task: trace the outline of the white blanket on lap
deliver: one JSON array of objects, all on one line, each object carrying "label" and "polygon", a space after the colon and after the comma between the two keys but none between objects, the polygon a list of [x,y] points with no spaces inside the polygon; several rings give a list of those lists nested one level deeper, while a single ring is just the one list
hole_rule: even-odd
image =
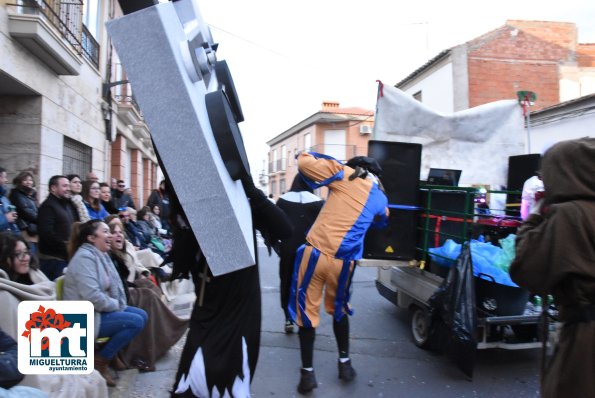
[{"label": "white blanket on lap", "polygon": [[[26,300],[55,300],[55,283],[48,280],[38,271],[32,270],[30,274],[33,281],[41,281],[32,285],[25,285],[8,280],[5,273],[0,269],[0,328],[17,341],[18,326],[17,311],[19,302]],[[90,375],[27,375],[19,385],[37,388],[47,393],[50,398],[108,398],[108,390],[105,381],[95,369]]]}]

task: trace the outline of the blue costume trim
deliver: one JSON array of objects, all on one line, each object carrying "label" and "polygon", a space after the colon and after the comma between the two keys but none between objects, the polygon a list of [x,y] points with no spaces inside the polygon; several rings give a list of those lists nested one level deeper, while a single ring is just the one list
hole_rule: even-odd
[{"label": "blue costume trim", "polygon": [[389,204],[388,207],[392,209],[407,210],[421,210],[422,208],[418,206],[404,205]]},{"label": "blue costume trim", "polygon": [[[338,281],[336,295],[335,299],[334,320],[338,322],[344,316],[343,310],[344,308],[349,315],[353,315],[353,311],[348,308],[348,304],[350,297],[350,287],[353,273],[350,272],[351,260],[344,260],[341,272]],[[353,270],[355,272],[355,265]]]},{"label": "blue costume trim", "polygon": [[[306,245],[302,245],[297,249],[288,308],[289,315],[295,323],[297,319],[298,305],[303,327],[312,327],[311,321],[308,317],[306,311],[306,293],[320,256],[321,252],[313,246],[305,273],[299,290],[297,287],[298,275],[300,267],[305,251]],[[351,285],[355,269],[355,264],[352,272],[350,271],[351,265],[351,260],[344,260],[341,271],[339,276],[334,305],[334,320],[339,321],[345,313],[353,316],[353,311],[348,305],[351,294]]]},{"label": "blue costume trim", "polygon": [[306,313],[306,295],[308,287],[315,270],[320,255],[320,251],[313,247],[308,262],[307,268],[303,278],[299,289],[297,289],[297,282],[300,265],[303,255],[305,249],[305,245],[301,245],[297,252],[296,259],[294,266],[294,272],[292,284],[291,295],[290,297],[292,302],[289,309],[290,314],[295,321],[296,317],[296,302],[299,307],[303,327],[312,327],[312,324]]},{"label": "blue costume trim", "polygon": [[293,270],[288,307],[288,311],[290,316],[295,323],[297,319],[296,297],[297,283],[299,269],[304,253],[306,245],[301,245],[296,251],[296,255],[294,263],[294,270]]},{"label": "blue costume trim", "polygon": [[314,152],[307,152],[310,154],[315,158],[317,159],[320,158],[324,159],[333,160],[342,165],[345,165],[342,162],[331,156],[325,154]]},{"label": "blue costume trim", "polygon": [[[388,219],[384,211],[387,205],[387,201],[386,197],[375,183],[372,187],[366,203],[363,207],[359,216],[350,229],[345,235],[337,251],[334,256],[340,259],[347,260],[354,260],[362,258],[363,254],[363,244],[364,238],[369,226],[376,228],[382,228],[388,226]],[[379,216],[377,221],[374,219]]]}]

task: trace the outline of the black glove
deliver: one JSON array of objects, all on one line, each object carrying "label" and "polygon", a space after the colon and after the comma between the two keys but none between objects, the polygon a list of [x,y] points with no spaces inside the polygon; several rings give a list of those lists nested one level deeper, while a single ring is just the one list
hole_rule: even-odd
[{"label": "black glove", "polygon": [[263,192],[255,186],[254,182],[251,176],[249,175],[242,178],[241,179],[242,184],[247,197],[250,199],[254,199],[262,197],[266,198]]}]

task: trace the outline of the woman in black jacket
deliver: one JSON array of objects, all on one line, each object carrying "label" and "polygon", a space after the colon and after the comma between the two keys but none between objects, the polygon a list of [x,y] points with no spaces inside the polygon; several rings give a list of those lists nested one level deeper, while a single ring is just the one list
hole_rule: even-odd
[{"label": "woman in black jacket", "polygon": [[35,254],[38,240],[37,224],[38,212],[37,194],[34,188],[34,181],[32,173],[27,171],[23,171],[16,176],[13,180],[13,188],[8,196],[11,202],[16,208],[18,217],[16,222],[23,236]]}]

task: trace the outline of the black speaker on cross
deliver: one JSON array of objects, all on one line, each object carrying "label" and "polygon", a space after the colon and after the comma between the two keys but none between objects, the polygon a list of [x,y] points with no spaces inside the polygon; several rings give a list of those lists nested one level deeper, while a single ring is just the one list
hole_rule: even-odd
[{"label": "black speaker on cross", "polygon": [[419,215],[418,208],[420,201],[419,181],[420,177],[422,144],[370,140],[368,144],[368,156],[377,160],[383,170],[381,178],[388,200],[390,209],[389,226],[384,229],[369,229],[364,240],[364,258],[378,259],[410,260],[416,258],[417,222]]}]

